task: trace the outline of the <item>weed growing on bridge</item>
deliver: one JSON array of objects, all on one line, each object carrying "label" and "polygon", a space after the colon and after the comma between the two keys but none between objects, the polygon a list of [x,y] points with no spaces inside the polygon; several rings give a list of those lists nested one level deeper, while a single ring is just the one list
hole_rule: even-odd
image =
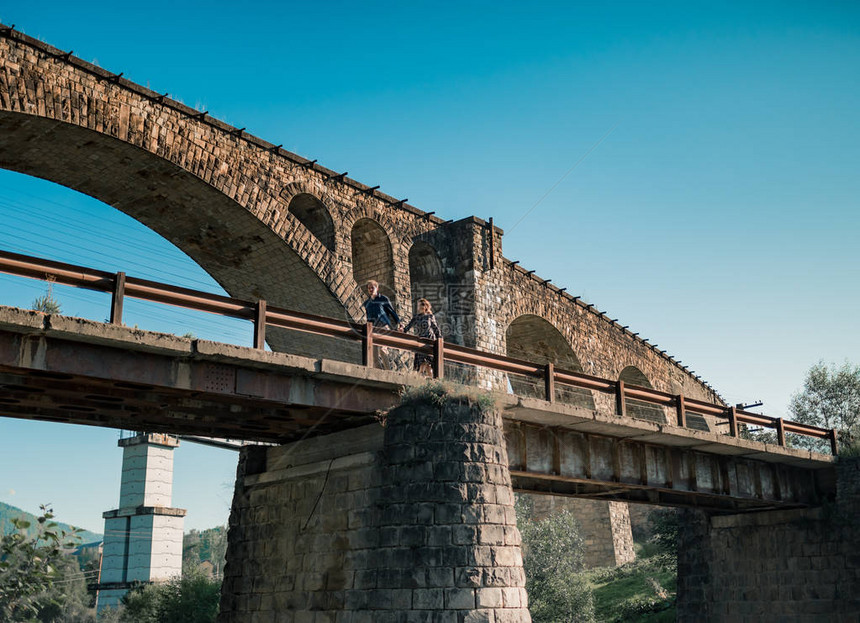
[{"label": "weed growing on bridge", "polygon": [[471,387],[457,384],[438,381],[430,381],[422,385],[416,386],[404,386],[400,391],[400,405],[420,403],[428,403],[441,407],[450,402],[459,401],[466,402],[471,406],[477,406],[483,413],[495,408],[495,401],[490,395],[482,393]]}]

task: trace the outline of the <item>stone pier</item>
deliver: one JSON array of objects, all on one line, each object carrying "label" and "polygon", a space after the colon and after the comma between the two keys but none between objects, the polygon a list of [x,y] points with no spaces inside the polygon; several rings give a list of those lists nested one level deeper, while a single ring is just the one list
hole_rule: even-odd
[{"label": "stone pier", "polygon": [[687,510],[682,512],[678,568],[678,622],[779,623],[860,622],[860,459],[841,459],[837,466],[837,497],[835,503],[820,508],[709,516],[703,513]]},{"label": "stone pier", "polygon": [[429,395],[409,401],[387,414],[379,424],[277,447],[246,449],[241,457],[231,520],[219,623],[293,622],[378,623],[411,622],[456,623],[527,623],[530,619],[500,412],[462,398]]}]

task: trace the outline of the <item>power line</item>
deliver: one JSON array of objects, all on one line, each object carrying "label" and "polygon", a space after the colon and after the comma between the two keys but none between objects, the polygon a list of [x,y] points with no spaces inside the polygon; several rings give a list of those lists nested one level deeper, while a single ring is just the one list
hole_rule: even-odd
[{"label": "power line", "polygon": [[617,128],[620,123],[619,121],[608,131],[579,158],[527,211],[507,230],[508,235],[514,230],[543,200],[575,170],[587,157],[591,153]]}]

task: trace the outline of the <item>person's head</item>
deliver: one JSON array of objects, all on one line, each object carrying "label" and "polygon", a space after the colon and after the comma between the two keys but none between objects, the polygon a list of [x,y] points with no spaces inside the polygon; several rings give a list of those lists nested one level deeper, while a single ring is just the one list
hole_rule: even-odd
[{"label": "person's head", "polygon": [[378,295],[379,287],[379,283],[375,280],[369,280],[366,284],[366,288],[368,295],[372,298]]},{"label": "person's head", "polygon": [[432,313],[432,306],[430,302],[425,298],[420,298],[417,303],[419,313],[428,314]]}]

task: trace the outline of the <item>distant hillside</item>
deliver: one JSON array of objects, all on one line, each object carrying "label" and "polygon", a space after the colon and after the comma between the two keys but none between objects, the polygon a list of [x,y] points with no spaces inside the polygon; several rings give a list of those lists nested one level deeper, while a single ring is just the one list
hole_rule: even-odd
[{"label": "distant hillside", "polygon": [[[15,529],[12,523],[12,519],[22,518],[31,523],[31,527],[28,533],[35,534],[36,530],[37,516],[5,503],[0,502],[0,534],[5,535],[15,531]],[[103,540],[103,535],[84,530],[82,530],[77,533],[80,538],[80,543],[84,544]],[[71,530],[72,526],[58,521],[54,519],[60,529],[67,531]]]}]

